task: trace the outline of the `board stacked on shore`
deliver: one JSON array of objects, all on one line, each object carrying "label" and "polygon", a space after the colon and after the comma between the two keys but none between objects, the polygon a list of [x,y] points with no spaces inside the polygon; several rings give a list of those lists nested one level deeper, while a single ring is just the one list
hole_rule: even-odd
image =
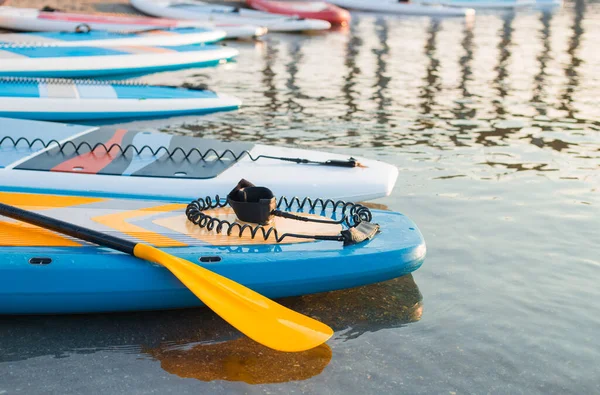
[{"label": "board stacked on shore", "polygon": [[453,16],[458,17],[473,16],[476,12],[471,8],[449,7],[439,4],[428,4],[419,1],[411,2],[406,2],[394,0],[379,0],[375,1],[367,0],[330,0],[330,2],[341,7],[361,11],[387,13],[403,15],[419,15],[428,16],[451,17]]},{"label": "board stacked on shore", "polygon": [[57,79],[0,77],[0,116],[14,118],[42,120],[86,120],[158,117],[207,113],[219,111],[228,111],[237,109],[241,104],[239,99],[204,89],[189,89],[176,87],[154,86],[131,82]]},{"label": "board stacked on shore", "polygon": [[5,6],[0,6],[0,28],[24,31],[74,32],[84,27],[96,31],[125,32],[142,31],[156,29],[168,29],[188,27],[203,28],[225,31],[227,38],[239,38],[256,37],[266,34],[267,29],[260,26],[244,24],[233,24],[213,23],[144,17],[136,16],[83,14],[25,8],[17,8]]},{"label": "board stacked on shore", "polygon": [[320,152],[239,142],[227,143],[212,140],[158,133],[129,131],[122,128],[86,126],[0,118],[0,187],[26,192],[76,193],[108,196],[151,197],[163,199],[189,200],[206,191],[224,196],[239,179],[246,178],[262,185],[269,185],[277,195],[314,197],[322,195],[334,199],[361,201],[385,196],[391,193],[398,175],[397,167],[378,161]]},{"label": "board stacked on shore", "polygon": [[278,32],[286,32],[320,30],[328,30],[332,25],[324,20],[301,18],[293,16],[284,16],[271,13],[230,6],[207,3],[200,1],[178,0],[129,0],[132,6],[143,13],[157,17],[206,22],[238,24],[252,24],[266,27],[269,31]]},{"label": "board stacked on shore", "polygon": [[104,31],[54,32],[22,33],[12,33],[0,34],[0,46],[19,45],[30,46],[89,47],[134,46],[181,46],[197,44],[210,44],[224,39],[227,34],[223,31],[200,28],[188,27],[182,28],[159,29],[140,32],[119,33]]},{"label": "board stacked on shore", "polygon": [[271,13],[304,18],[324,20],[334,25],[346,25],[351,19],[350,13],[346,10],[328,3],[320,1],[286,1],[264,0],[246,0],[247,5],[257,10]]},{"label": "board stacked on shore", "polygon": [[9,76],[66,78],[89,77],[101,77],[119,75],[137,75],[162,71],[193,67],[204,67],[217,66],[220,62],[229,60],[238,55],[238,50],[231,48],[209,45],[161,46],[125,46],[103,47],[71,47],[9,44],[0,46],[0,75]]},{"label": "board stacked on shore", "polygon": [[441,5],[449,7],[461,7],[466,8],[466,7],[479,10],[509,10],[530,7],[536,5],[536,0],[419,0],[422,4],[435,5]]}]

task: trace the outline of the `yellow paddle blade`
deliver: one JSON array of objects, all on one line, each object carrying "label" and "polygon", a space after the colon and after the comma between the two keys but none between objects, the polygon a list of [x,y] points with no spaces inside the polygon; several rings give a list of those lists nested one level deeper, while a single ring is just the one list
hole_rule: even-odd
[{"label": "yellow paddle blade", "polygon": [[233,326],[252,339],[266,346],[279,351],[296,352],[312,349],[327,341],[333,335],[333,330],[323,323],[289,309],[236,282],[186,260],[174,256],[150,246],[142,244],[136,244],[134,251],[134,256],[162,265],[168,269],[189,289],[210,308]]}]

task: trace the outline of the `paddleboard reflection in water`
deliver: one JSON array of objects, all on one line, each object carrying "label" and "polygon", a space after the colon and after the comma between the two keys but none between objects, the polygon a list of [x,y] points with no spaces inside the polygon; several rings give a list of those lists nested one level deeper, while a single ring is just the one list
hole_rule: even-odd
[{"label": "paddleboard reflection in water", "polygon": [[[186,342],[164,343],[157,347],[146,347],[141,350],[157,360],[165,371],[183,378],[193,378],[204,381],[222,380],[233,381],[241,381],[251,384],[269,384],[305,380],[321,374],[332,359],[332,351],[329,345],[325,344],[313,349],[298,353],[287,353],[271,350],[245,337],[214,343],[204,343],[200,337],[196,337],[196,343]],[[337,332],[332,342],[335,348],[335,339],[346,340],[355,339],[367,332],[374,332],[381,329],[399,327],[420,320],[423,311],[422,296],[412,276],[407,275],[402,277],[381,283],[344,290],[284,299],[279,301],[285,306],[327,322]],[[219,321],[211,320],[211,326],[216,323],[214,330],[218,331]]]},{"label": "paddleboard reflection in water", "polygon": [[[111,314],[94,314],[59,316],[0,316],[0,362],[15,362],[48,356],[56,358],[53,363],[69,364],[71,359],[86,354],[90,358],[126,359],[133,354],[142,359],[151,359],[166,372],[184,378],[193,378],[204,381],[224,380],[260,384],[300,381],[325,373],[337,347],[341,348],[363,335],[383,329],[397,328],[419,320],[423,311],[422,296],[411,274],[388,281],[356,288],[277,300],[285,306],[329,324],[336,332],[328,344],[300,353],[288,353],[273,351],[245,337],[207,308]],[[10,335],[15,333],[21,334],[18,338]]]},{"label": "paddleboard reflection in water", "polygon": [[251,384],[266,384],[305,380],[320,374],[330,362],[332,357],[332,350],[327,344],[323,344],[313,349],[301,352],[290,353],[276,351],[263,346],[245,337],[214,344],[206,344],[189,347],[170,349],[166,347],[142,350],[161,362],[161,366],[165,371],[183,378],[193,378],[204,381],[222,380],[233,381],[241,381]]}]

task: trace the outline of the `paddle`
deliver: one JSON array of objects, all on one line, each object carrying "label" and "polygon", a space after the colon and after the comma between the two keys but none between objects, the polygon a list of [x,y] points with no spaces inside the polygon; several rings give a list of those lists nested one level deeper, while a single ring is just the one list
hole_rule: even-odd
[{"label": "paddle", "polygon": [[133,242],[12,206],[0,203],[0,214],[8,217],[116,250],[162,265],[172,272],[178,279],[209,307],[233,326],[252,339],[266,346],[279,351],[296,352],[311,349],[327,341],[334,334],[331,328],[320,322],[289,309],[263,296],[236,282],[186,260],[174,256],[148,245]]}]

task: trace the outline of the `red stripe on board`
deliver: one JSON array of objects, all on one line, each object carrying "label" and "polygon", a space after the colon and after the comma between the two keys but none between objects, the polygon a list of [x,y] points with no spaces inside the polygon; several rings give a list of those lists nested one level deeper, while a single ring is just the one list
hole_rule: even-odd
[{"label": "red stripe on board", "polygon": [[[100,147],[93,151],[68,160],[50,169],[50,171],[65,172],[77,172],[91,174],[95,174],[110,164],[116,157],[120,155],[120,151],[115,148],[109,153],[107,153],[105,148]],[[108,149],[114,144],[121,144],[124,136],[128,131],[124,129],[117,129],[114,135],[107,141],[104,143]]]}]

